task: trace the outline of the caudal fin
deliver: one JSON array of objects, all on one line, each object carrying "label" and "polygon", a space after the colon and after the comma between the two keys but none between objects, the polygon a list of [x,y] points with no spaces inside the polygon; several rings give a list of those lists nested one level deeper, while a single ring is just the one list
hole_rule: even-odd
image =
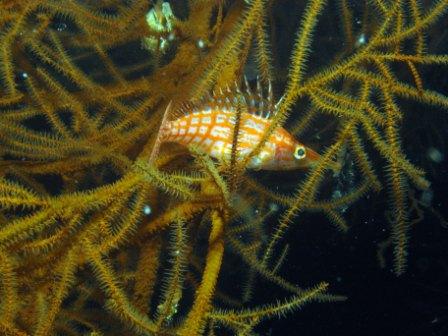
[{"label": "caudal fin", "polygon": [[158,131],[157,136],[152,149],[149,159],[149,163],[154,163],[159,152],[161,144],[162,144],[163,140],[164,133],[166,129],[166,126],[168,119],[172,106],[172,101],[170,101],[166,108]]}]

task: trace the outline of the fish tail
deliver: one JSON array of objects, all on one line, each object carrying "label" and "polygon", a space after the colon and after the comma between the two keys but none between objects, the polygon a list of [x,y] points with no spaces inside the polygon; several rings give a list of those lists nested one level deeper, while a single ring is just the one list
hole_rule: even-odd
[{"label": "fish tail", "polygon": [[164,113],[162,119],[153,147],[151,153],[149,157],[149,163],[154,163],[158,154],[167,128],[167,124],[169,120],[168,117],[172,108],[172,101],[170,101],[166,108]]}]

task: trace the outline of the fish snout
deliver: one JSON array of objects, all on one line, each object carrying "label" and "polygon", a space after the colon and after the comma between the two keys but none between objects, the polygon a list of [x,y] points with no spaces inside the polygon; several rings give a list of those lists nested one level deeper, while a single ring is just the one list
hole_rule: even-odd
[{"label": "fish snout", "polygon": [[306,147],[306,157],[307,163],[311,166],[315,164],[319,160],[321,156],[317,152],[312,149],[308,147]]}]

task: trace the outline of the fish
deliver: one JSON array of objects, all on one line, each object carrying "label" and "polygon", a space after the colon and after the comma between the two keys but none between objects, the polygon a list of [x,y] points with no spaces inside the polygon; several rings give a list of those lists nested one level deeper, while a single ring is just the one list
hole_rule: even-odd
[{"label": "fish", "polygon": [[[260,80],[257,79],[257,90],[253,93],[246,78],[244,78],[246,92],[241,91],[237,83],[233,89],[227,88],[216,93],[210,94],[198,103],[186,103],[173,111],[172,102],[166,108],[150,160],[154,159],[160,145],[164,143],[176,143],[187,147],[193,145],[213,158],[225,164],[230,164],[232,157],[232,148],[234,144],[234,131],[238,129],[236,157],[239,163],[245,159],[260,142],[271,123],[271,118],[275,115],[278,105],[273,103],[272,86],[269,82],[267,97],[263,97],[263,93]],[[284,127],[278,127],[264,144],[259,153],[251,158],[246,167],[255,170],[269,170],[276,171],[291,170],[310,167],[318,161],[320,157],[318,153],[297,140]],[[237,111],[242,106],[239,119],[237,122]]]}]

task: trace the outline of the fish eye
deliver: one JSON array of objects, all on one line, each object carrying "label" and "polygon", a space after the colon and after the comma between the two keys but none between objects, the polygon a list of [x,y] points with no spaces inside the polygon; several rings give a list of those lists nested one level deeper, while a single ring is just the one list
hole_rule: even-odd
[{"label": "fish eye", "polygon": [[298,147],[297,145],[294,151],[294,156],[297,160],[301,160],[301,159],[305,158],[306,154],[306,151],[305,147],[299,145]]}]

